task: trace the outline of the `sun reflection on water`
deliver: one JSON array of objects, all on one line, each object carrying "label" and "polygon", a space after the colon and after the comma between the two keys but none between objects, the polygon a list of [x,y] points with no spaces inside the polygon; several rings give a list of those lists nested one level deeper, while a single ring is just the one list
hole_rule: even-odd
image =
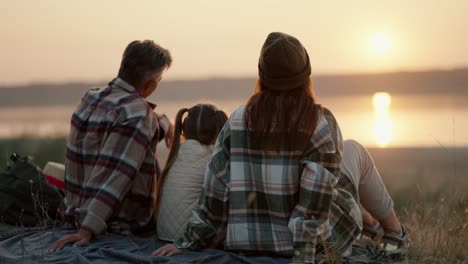
[{"label": "sun reflection on water", "polygon": [[374,128],[374,135],[376,144],[380,147],[385,147],[389,145],[392,139],[392,122],[390,116],[390,111],[391,97],[389,93],[383,92],[378,92],[373,95],[374,117],[375,115]]}]

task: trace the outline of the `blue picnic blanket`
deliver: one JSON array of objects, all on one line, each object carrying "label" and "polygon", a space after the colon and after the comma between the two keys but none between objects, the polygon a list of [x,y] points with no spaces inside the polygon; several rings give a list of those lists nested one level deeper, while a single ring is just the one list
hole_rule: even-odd
[{"label": "blue picnic blanket", "polygon": [[[222,250],[212,249],[207,249],[200,251],[185,251],[181,254],[170,257],[154,257],[150,254],[156,249],[162,246],[166,243],[159,240],[153,235],[141,237],[113,234],[97,236],[87,247],[74,247],[68,244],[62,251],[49,253],[47,248],[58,239],[67,234],[75,234],[76,230],[61,228],[44,229],[36,228],[27,229],[18,229],[14,231],[0,232],[0,264],[58,263],[65,263],[69,264],[80,263],[163,263],[229,264],[233,263],[256,264],[285,264],[290,262],[291,258],[284,258],[264,256],[244,256]],[[341,260],[345,264],[367,264],[372,263],[376,264],[389,263],[404,260],[399,256],[383,255],[373,250],[353,247],[352,255]],[[327,263],[325,258],[319,263]]]},{"label": "blue picnic blanket", "polygon": [[166,244],[153,236],[145,237],[140,237],[120,235],[115,234],[98,236],[91,244],[85,247],[74,247],[70,245],[66,246],[62,251],[51,253],[47,252],[51,244],[64,235],[77,232],[74,230],[59,228],[48,230],[29,229],[12,232],[5,232],[0,234],[0,264],[15,263],[15,264],[24,263],[125,263],[190,263],[211,264],[246,263],[259,264],[266,263],[281,264],[290,262],[290,258],[275,258],[264,256],[242,256],[232,253],[220,250],[212,249],[208,249],[200,251],[184,251],[182,254],[170,257],[154,257],[150,255],[154,250]]}]

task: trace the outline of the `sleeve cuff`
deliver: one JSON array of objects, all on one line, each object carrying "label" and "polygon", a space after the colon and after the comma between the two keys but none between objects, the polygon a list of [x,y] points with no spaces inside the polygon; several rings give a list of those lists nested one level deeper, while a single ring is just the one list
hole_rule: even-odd
[{"label": "sleeve cuff", "polygon": [[98,235],[102,233],[106,230],[107,230],[107,223],[101,218],[95,214],[88,210],[81,208],[77,208],[79,209],[75,209],[76,218],[80,228],[86,229],[90,231],[95,235]]},{"label": "sleeve cuff", "polygon": [[315,263],[315,254],[316,252],[315,247],[315,243],[309,242],[295,242],[294,245],[294,255],[292,259],[292,263]]},{"label": "sleeve cuff", "polygon": [[184,237],[182,237],[174,242],[174,244],[177,248],[182,249],[190,249],[194,250],[197,248],[193,246],[197,243],[186,240]]}]

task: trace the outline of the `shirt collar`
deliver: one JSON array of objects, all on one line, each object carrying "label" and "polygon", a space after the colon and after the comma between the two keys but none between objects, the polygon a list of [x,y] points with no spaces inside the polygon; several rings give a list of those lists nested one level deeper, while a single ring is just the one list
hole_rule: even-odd
[{"label": "shirt collar", "polygon": [[[109,86],[115,86],[120,88],[130,93],[138,96],[141,97],[136,88],[122,79],[118,77],[115,77],[109,84]],[[149,105],[153,110],[155,109],[157,105],[156,104],[145,100],[145,102],[149,104]],[[143,96],[142,99],[144,99]]]}]

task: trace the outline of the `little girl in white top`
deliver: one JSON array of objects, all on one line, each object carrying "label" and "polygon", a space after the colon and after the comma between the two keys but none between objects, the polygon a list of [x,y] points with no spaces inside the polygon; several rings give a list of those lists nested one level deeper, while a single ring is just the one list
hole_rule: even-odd
[{"label": "little girl in white top", "polygon": [[[159,239],[167,241],[173,241],[182,236],[192,214],[192,209],[197,203],[202,190],[205,170],[208,163],[211,157],[215,141],[219,132],[227,120],[227,116],[224,112],[209,104],[199,104],[189,109],[185,108],[180,110],[177,114],[175,122],[174,141],[165,167],[158,182],[157,191],[159,197],[156,205],[157,221],[157,233]],[[181,137],[184,141],[181,145]]]}]

